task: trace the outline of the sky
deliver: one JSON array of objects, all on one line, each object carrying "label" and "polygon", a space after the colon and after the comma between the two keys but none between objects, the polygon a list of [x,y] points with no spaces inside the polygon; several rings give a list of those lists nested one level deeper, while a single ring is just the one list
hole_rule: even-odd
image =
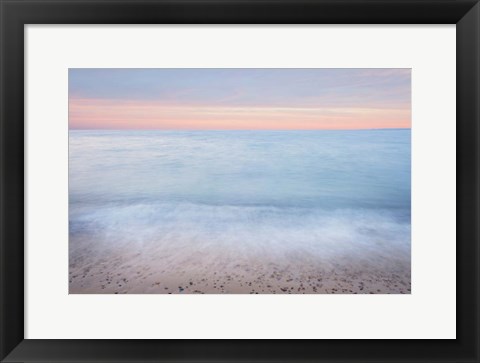
[{"label": "sky", "polygon": [[235,69],[218,68],[214,69],[116,69],[71,68],[69,72],[69,129],[210,130],[301,130],[348,129],[411,128],[411,69],[379,69],[375,68],[355,69],[315,68],[309,69],[255,69],[251,68]]}]

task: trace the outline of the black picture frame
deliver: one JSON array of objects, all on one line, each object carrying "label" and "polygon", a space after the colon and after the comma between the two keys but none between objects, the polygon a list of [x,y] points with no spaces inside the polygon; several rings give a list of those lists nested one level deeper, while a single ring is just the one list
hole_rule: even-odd
[{"label": "black picture frame", "polygon": [[[477,0],[298,0],[267,1],[263,0],[199,0],[195,1],[127,0],[0,0],[1,24],[1,111],[0,134],[1,139],[0,190],[1,235],[0,359],[5,362],[201,362],[215,361],[248,362],[302,362],[479,362],[479,190],[480,6]],[[456,120],[457,164],[457,339],[450,340],[178,340],[24,340],[24,147],[24,25],[29,24],[155,24],[159,23],[178,24],[390,24],[456,24],[457,102]]]}]

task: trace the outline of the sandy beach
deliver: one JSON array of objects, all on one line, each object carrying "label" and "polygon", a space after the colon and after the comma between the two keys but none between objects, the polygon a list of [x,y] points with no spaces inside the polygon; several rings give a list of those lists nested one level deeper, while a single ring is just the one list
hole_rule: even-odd
[{"label": "sandy beach", "polygon": [[[215,257],[210,256],[208,251],[182,250],[180,254],[160,248],[134,253],[125,250],[109,251],[108,255],[102,253],[95,255],[95,250],[77,254],[78,258],[70,257],[69,292],[75,294],[87,293],[108,294],[278,294],[411,294],[410,264],[407,256],[393,259],[391,253],[388,258],[380,253],[367,260],[355,260],[348,256],[337,256],[324,259],[300,253],[279,257],[272,253],[270,260],[266,254],[261,256],[236,254],[232,251],[211,251]],[[83,241],[75,240],[75,245],[81,245]]]}]

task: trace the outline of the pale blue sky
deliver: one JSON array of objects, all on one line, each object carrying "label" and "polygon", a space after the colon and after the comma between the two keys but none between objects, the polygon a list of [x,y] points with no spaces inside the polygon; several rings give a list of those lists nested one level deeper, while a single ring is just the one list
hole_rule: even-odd
[{"label": "pale blue sky", "polygon": [[[241,111],[256,110],[255,117],[259,117],[258,109],[269,109],[267,129],[272,127],[274,114],[281,115],[281,109],[301,110],[297,119],[306,122],[305,113],[309,112],[308,124],[304,122],[302,127],[316,127],[313,123],[312,111],[318,110],[318,129],[328,121],[327,129],[334,127],[335,120],[340,120],[340,128],[348,127],[346,120],[347,114],[364,124],[380,126],[382,122],[388,127],[410,124],[410,69],[69,69],[69,94],[73,127],[92,127],[97,125],[116,128],[114,118],[118,118],[112,109],[120,110],[128,104],[129,108],[122,113],[130,115],[132,127],[144,128],[168,114],[167,128],[171,128],[174,121],[195,127],[194,107],[208,108],[210,114],[215,107],[227,122],[239,123]],[[144,115],[134,114],[134,109],[149,110],[151,119],[146,123]],[[209,127],[203,111],[199,127]],[[161,121],[154,123],[153,128],[163,128]],[[171,107],[178,107],[175,114],[171,112]],[[332,115],[332,119],[326,120],[327,115]],[[122,120],[124,127],[128,120]],[[366,116],[367,110],[373,110]]]}]

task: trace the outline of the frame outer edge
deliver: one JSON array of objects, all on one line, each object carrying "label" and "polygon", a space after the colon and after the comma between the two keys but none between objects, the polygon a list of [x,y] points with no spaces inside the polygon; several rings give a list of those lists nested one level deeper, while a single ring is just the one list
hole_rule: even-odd
[{"label": "frame outer edge", "polygon": [[[12,243],[13,240],[23,240],[24,198],[23,145],[24,126],[11,121],[23,119],[23,95],[24,79],[23,68],[14,65],[23,57],[23,34],[24,16],[14,2],[0,0],[1,43],[0,48],[0,201],[0,285],[0,361],[50,360],[48,356],[28,358],[19,352],[27,344],[22,344],[24,330],[23,245]],[[463,127],[457,134],[458,141],[461,133],[465,138],[456,159],[466,151],[474,152],[462,162],[463,174],[457,187],[457,203],[464,207],[468,206],[476,212],[469,216],[463,214],[464,222],[457,218],[457,227],[464,226],[472,235],[463,235],[463,239],[474,239],[470,248],[457,252],[457,258],[462,257],[468,262],[465,267],[456,265],[463,277],[471,273],[475,284],[463,285],[462,295],[467,289],[476,291],[475,301],[468,301],[461,295],[456,308],[475,312],[470,327],[475,335],[466,338],[471,345],[456,362],[479,362],[479,332],[480,325],[478,309],[479,295],[479,230],[478,215],[480,202],[479,198],[480,122],[479,118],[480,58],[479,52],[480,28],[480,6],[478,1],[457,24],[457,49],[462,49],[461,57],[457,50],[457,82],[463,76],[464,91],[468,89],[465,84],[472,85],[469,93],[457,92],[457,107],[464,109],[456,114],[461,117],[462,112],[473,117],[471,128]],[[458,194],[459,186],[474,194],[466,197],[467,192]],[[459,47],[458,42],[462,34],[466,42]],[[465,66],[464,71],[459,71],[460,59]],[[7,92],[5,88],[7,84],[15,86]],[[64,4],[68,1],[58,1],[58,4]],[[465,61],[465,57],[471,57],[469,62]],[[474,82],[468,79],[475,76]],[[461,145],[457,141],[457,148]],[[469,320],[468,316],[462,320]],[[22,195],[21,201],[17,198]],[[18,180],[23,180],[19,185]]]},{"label": "frame outer edge", "polygon": [[0,293],[0,361],[24,340],[24,164],[24,123],[19,121],[24,119],[24,102],[23,98],[24,82],[24,48],[24,26],[21,13],[13,3],[6,1],[0,0],[0,15],[1,29],[0,60],[1,64],[0,71],[1,86],[0,91],[0,229],[0,250],[1,254],[0,279],[1,288]]},{"label": "frame outer edge", "polygon": [[[457,158],[457,239],[464,243],[457,243],[457,339],[462,339],[462,343],[470,346],[468,350],[471,359],[476,362],[480,362],[480,339],[479,335],[480,325],[479,303],[480,299],[479,278],[480,250],[480,115],[480,4],[478,1],[457,24]],[[468,299],[468,291],[473,291],[473,301]],[[465,331],[471,332],[471,336],[462,336]],[[460,329],[459,323],[465,325]]]}]

